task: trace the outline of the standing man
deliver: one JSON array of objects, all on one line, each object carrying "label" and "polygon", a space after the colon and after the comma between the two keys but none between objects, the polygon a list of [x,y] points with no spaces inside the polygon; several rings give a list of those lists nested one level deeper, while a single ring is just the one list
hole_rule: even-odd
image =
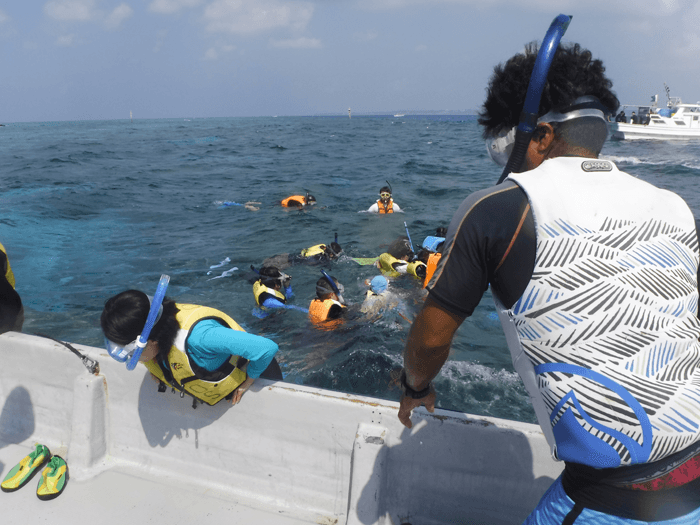
[{"label": "standing man", "polygon": [[[490,283],[513,362],[528,391],[538,419],[555,459],[565,461],[565,468],[525,524],[658,523],[699,523],[700,519],[700,323],[698,319],[698,232],[692,212],[681,198],[620,171],[611,161],[597,160],[607,136],[606,114],[615,112],[619,104],[601,61],[575,43],[556,50],[540,102],[537,125],[527,149],[522,173],[513,173],[503,184],[477,192],[466,199],[452,219],[440,263],[427,288],[430,295],[412,327],[406,346],[399,419],[410,429],[412,409],[423,404],[433,412],[437,395],[431,384],[448,357],[452,336],[466,317],[470,316]],[[495,68],[479,120],[492,158],[506,165],[537,53],[532,45]]]}]

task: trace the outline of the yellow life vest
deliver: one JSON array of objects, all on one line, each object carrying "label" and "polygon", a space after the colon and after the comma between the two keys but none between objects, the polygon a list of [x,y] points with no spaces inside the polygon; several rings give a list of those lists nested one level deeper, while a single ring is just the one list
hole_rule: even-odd
[{"label": "yellow life vest", "polygon": [[393,198],[390,198],[389,201],[388,205],[385,206],[381,199],[377,200],[378,209],[378,213],[382,214],[387,213],[394,213],[393,210]]},{"label": "yellow life vest", "polygon": [[[303,206],[306,204],[306,200],[305,196],[298,195],[294,195],[286,198],[281,201],[281,205],[284,207],[294,207]],[[297,201],[295,202],[289,202],[291,201]]]},{"label": "yellow life vest", "polygon": [[310,257],[321,254],[324,254],[326,249],[326,244],[319,244],[314,246],[304,249],[300,252],[303,257]]},{"label": "yellow life vest", "polygon": [[317,298],[312,301],[309,308],[309,315],[311,322],[319,327],[319,328],[331,330],[339,326],[344,321],[340,318],[329,320],[328,317],[330,310],[333,305],[338,305],[342,308],[347,308],[339,302],[331,299],[321,300]]},{"label": "yellow life vest", "polygon": [[286,298],[284,294],[277,290],[268,287],[262,284],[262,280],[259,280],[254,283],[253,287],[253,291],[255,298],[256,303],[259,307],[263,307],[259,297],[264,293],[266,293],[275,297],[280,300],[281,303],[286,303]]},{"label": "yellow life vest", "polygon": [[421,261],[408,262],[394,257],[388,253],[382,253],[378,260],[378,266],[382,273],[387,276],[393,278],[401,275],[405,272],[400,272],[395,269],[394,264],[399,263],[402,265],[406,265],[406,273],[420,279],[420,277],[417,272],[417,269],[422,266],[427,266]]},{"label": "yellow life vest", "polygon": [[423,288],[425,288],[435,272],[438,264],[441,258],[442,253],[434,253],[429,255],[426,271],[426,276],[424,282]]},{"label": "yellow life vest", "polygon": [[225,398],[247,379],[246,373],[237,367],[239,356],[233,356],[217,370],[210,372],[193,362],[186,351],[187,340],[193,328],[198,322],[209,319],[215,320],[229,328],[240,331],[244,331],[233,319],[226,314],[216,309],[202,306],[187,304],[177,304],[178,312],[176,316],[180,329],[170,350],[167,357],[167,363],[160,363],[157,357],[145,363],[149,371],[164,383],[190,395],[203,402],[213,405]]},{"label": "yellow life vest", "polygon": [[415,277],[421,280],[421,276],[417,273],[419,268],[425,268],[426,264],[419,260],[412,262],[408,263],[406,273]]},{"label": "yellow life vest", "polygon": [[379,268],[383,274],[389,277],[397,277],[402,274],[394,269],[393,263],[398,263],[407,264],[406,261],[403,261],[394,257],[388,253],[384,253],[379,256],[377,263]]},{"label": "yellow life vest", "polygon": [[6,250],[0,242],[0,251],[2,252],[2,256],[0,256],[4,259],[5,265],[5,277],[12,287],[15,288],[15,278],[11,268],[9,260]]}]

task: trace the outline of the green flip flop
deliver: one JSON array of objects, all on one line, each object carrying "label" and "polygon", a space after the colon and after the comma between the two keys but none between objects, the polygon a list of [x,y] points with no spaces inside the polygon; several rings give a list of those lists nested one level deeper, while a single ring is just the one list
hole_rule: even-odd
[{"label": "green flip flop", "polygon": [[68,480],[68,468],[64,459],[59,456],[53,456],[46,467],[42,471],[37,490],[37,495],[40,500],[50,500],[59,496],[65,488]]},{"label": "green flip flop", "polygon": [[24,486],[44,464],[48,461],[51,456],[50,450],[46,446],[39,444],[35,444],[35,450],[21,460],[8,474],[0,485],[0,489],[4,492],[13,492]]}]

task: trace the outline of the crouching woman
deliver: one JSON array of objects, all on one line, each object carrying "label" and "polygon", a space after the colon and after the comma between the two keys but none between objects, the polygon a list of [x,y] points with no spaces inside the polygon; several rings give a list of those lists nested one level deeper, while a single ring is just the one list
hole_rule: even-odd
[{"label": "crouching woman", "polygon": [[[276,343],[266,338],[247,333],[228,315],[216,309],[203,306],[177,303],[165,296],[154,325],[139,359],[161,383],[161,392],[168,386],[190,395],[199,401],[212,405],[226,398],[236,405],[257,377],[282,380],[281,371],[275,357],[279,347]],[[101,316],[101,324],[107,349],[112,357],[121,362],[126,362],[134,352],[137,339],[144,329],[151,306],[151,298],[138,290],[128,290],[108,299]]]}]

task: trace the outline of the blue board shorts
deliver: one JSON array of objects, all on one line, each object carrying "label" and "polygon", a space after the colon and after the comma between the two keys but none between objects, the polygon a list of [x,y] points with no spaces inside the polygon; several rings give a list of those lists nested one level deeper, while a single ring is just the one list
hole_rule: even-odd
[{"label": "blue board shorts", "polygon": [[[523,523],[523,525],[561,525],[567,515],[574,507],[574,501],[564,492],[561,475],[550,487],[544,495],[536,508]],[[680,517],[668,520],[651,522],[622,518],[585,508],[574,521],[573,525],[687,525],[700,525],[700,508]]]}]

